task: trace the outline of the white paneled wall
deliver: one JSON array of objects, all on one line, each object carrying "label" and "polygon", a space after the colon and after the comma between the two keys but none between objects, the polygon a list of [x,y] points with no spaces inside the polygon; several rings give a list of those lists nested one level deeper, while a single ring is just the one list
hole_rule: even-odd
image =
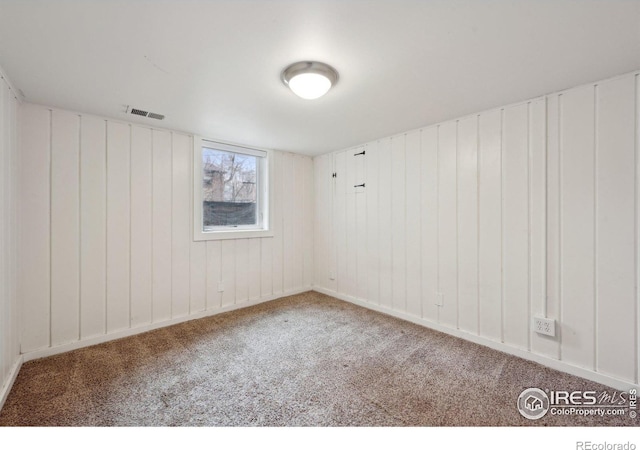
[{"label": "white paneled wall", "polygon": [[[194,242],[191,237],[192,137],[188,135],[24,103],[21,108],[21,130],[20,215],[22,224],[20,297],[24,303],[22,352],[31,358],[191,318],[248,305],[310,288],[313,280],[313,164],[311,158],[274,151],[274,210],[271,217],[276,236],[268,238]],[[224,292],[218,292],[218,282],[224,283]]]},{"label": "white paneled wall", "polygon": [[[637,385],[639,368],[638,239],[638,108],[638,73],[623,76],[387,138],[315,159],[316,209],[316,289],[616,386]],[[554,338],[534,333],[531,323],[536,314],[557,320],[558,335]],[[360,192],[353,187],[354,182],[367,184]]]},{"label": "white paneled wall", "polygon": [[19,306],[17,294],[17,237],[18,233],[17,210],[18,202],[17,198],[18,136],[17,110],[18,106],[18,100],[4,77],[0,80],[0,409],[16,376],[20,365],[19,328]]}]

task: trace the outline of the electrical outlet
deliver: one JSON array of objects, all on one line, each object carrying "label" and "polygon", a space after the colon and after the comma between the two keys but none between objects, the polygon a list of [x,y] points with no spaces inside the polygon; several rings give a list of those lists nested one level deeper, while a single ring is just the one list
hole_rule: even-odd
[{"label": "electrical outlet", "polygon": [[329,279],[331,280],[335,280],[336,278],[336,276],[335,271],[331,270],[330,272],[329,270]]},{"label": "electrical outlet", "polygon": [[534,331],[538,333],[550,336],[555,337],[555,320],[541,317],[534,317],[534,321],[533,325],[534,327]]},{"label": "electrical outlet", "polygon": [[444,295],[445,294],[437,292],[439,293],[436,293],[436,300],[435,304],[438,306],[444,306]]},{"label": "electrical outlet", "polygon": [[220,281],[218,283],[218,292],[224,292],[225,288],[224,287],[224,282]]}]

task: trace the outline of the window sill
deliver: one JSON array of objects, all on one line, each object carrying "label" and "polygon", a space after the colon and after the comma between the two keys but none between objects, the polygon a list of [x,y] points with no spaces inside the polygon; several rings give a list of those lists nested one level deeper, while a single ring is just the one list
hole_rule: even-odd
[{"label": "window sill", "polygon": [[198,232],[194,237],[194,241],[222,240],[235,239],[266,238],[273,237],[274,235],[273,230],[237,230],[221,231],[204,232]]}]

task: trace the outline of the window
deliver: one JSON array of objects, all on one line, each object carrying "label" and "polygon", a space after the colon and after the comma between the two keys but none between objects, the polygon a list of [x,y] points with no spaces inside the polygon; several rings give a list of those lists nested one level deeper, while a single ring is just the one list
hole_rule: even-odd
[{"label": "window", "polygon": [[267,151],[236,146],[195,138],[194,143],[194,240],[201,240],[270,236],[268,214],[268,170],[269,160]]}]

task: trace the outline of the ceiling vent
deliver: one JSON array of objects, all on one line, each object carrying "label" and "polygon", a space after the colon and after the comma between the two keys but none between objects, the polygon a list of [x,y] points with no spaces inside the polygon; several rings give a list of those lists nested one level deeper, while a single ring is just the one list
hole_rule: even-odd
[{"label": "ceiling vent", "polygon": [[153,119],[162,120],[166,117],[164,115],[150,112],[139,109],[133,108],[129,106],[127,108],[127,114],[136,115]]},{"label": "ceiling vent", "polygon": [[149,118],[160,120],[162,120],[166,117],[164,115],[153,113],[149,112],[147,116]]}]

